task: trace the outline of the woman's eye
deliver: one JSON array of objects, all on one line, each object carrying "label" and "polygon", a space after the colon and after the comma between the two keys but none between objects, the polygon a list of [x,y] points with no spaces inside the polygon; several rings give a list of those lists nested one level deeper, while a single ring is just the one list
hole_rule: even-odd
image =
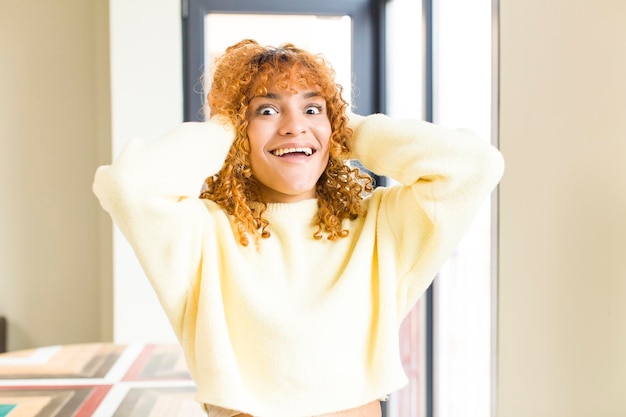
[{"label": "woman's eye", "polygon": [[257,114],[262,115],[272,115],[277,114],[277,111],[273,108],[268,106],[264,106],[259,108],[258,107]]},{"label": "woman's eye", "polygon": [[306,114],[314,115],[319,114],[323,111],[322,110],[321,106],[320,106],[314,105],[316,106],[308,106],[305,111]]}]

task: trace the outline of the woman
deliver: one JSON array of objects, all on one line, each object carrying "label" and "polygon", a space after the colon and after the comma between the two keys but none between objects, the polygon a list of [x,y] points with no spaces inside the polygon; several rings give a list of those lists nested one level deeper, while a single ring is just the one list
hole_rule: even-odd
[{"label": "woman", "polygon": [[[407,383],[400,361],[398,335],[400,323],[430,283],[463,234],[475,214],[501,177],[503,164],[499,151],[469,132],[445,129],[422,121],[393,120],[383,115],[360,116],[348,113],[332,70],[322,58],[287,44],[275,49],[247,40],[231,46],[217,63],[208,97],[211,119],[204,123],[186,123],[156,141],[132,140],[113,165],[99,168],[93,190],[132,245],[183,347],[189,370],[198,387],[197,398],[211,416],[305,417],[310,416],[380,416],[379,400]],[[355,158],[371,171],[395,179],[400,185],[372,190],[368,178],[345,162]]]}]

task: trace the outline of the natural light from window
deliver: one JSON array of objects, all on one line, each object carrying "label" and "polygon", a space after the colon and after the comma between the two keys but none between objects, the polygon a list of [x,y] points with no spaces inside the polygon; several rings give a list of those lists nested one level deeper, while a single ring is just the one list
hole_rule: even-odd
[{"label": "natural light from window", "polygon": [[243,39],[253,39],[262,45],[278,46],[284,43],[291,43],[300,48],[316,53],[321,53],[332,65],[336,73],[336,80],[344,89],[344,97],[350,104],[352,79],[351,58],[352,43],[351,32],[352,19],[348,16],[283,15],[259,14],[231,14],[209,13],[205,19],[205,67],[210,70],[213,60],[224,52],[226,48]]}]

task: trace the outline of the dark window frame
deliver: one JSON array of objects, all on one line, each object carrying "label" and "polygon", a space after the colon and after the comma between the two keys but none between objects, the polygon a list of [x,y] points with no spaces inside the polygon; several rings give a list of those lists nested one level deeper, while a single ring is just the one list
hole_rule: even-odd
[{"label": "dark window frame", "polygon": [[318,0],[314,2],[299,2],[291,0],[182,0],[183,34],[183,65],[184,121],[200,121],[204,119],[203,109],[204,99],[200,80],[206,70],[204,52],[204,17],[209,13],[296,14],[335,15],[333,16],[349,15],[352,19],[352,32],[353,46],[352,61],[353,83],[353,105],[359,114],[368,114],[385,111],[384,30],[384,7],[387,0]]}]

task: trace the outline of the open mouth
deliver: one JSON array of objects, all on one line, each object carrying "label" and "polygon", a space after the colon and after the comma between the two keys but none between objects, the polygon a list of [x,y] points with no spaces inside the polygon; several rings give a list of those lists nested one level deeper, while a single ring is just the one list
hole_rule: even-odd
[{"label": "open mouth", "polygon": [[300,154],[300,155],[309,156],[311,155],[316,151],[311,148],[307,147],[299,147],[295,148],[281,148],[270,151],[274,155],[280,157],[287,155]]}]

